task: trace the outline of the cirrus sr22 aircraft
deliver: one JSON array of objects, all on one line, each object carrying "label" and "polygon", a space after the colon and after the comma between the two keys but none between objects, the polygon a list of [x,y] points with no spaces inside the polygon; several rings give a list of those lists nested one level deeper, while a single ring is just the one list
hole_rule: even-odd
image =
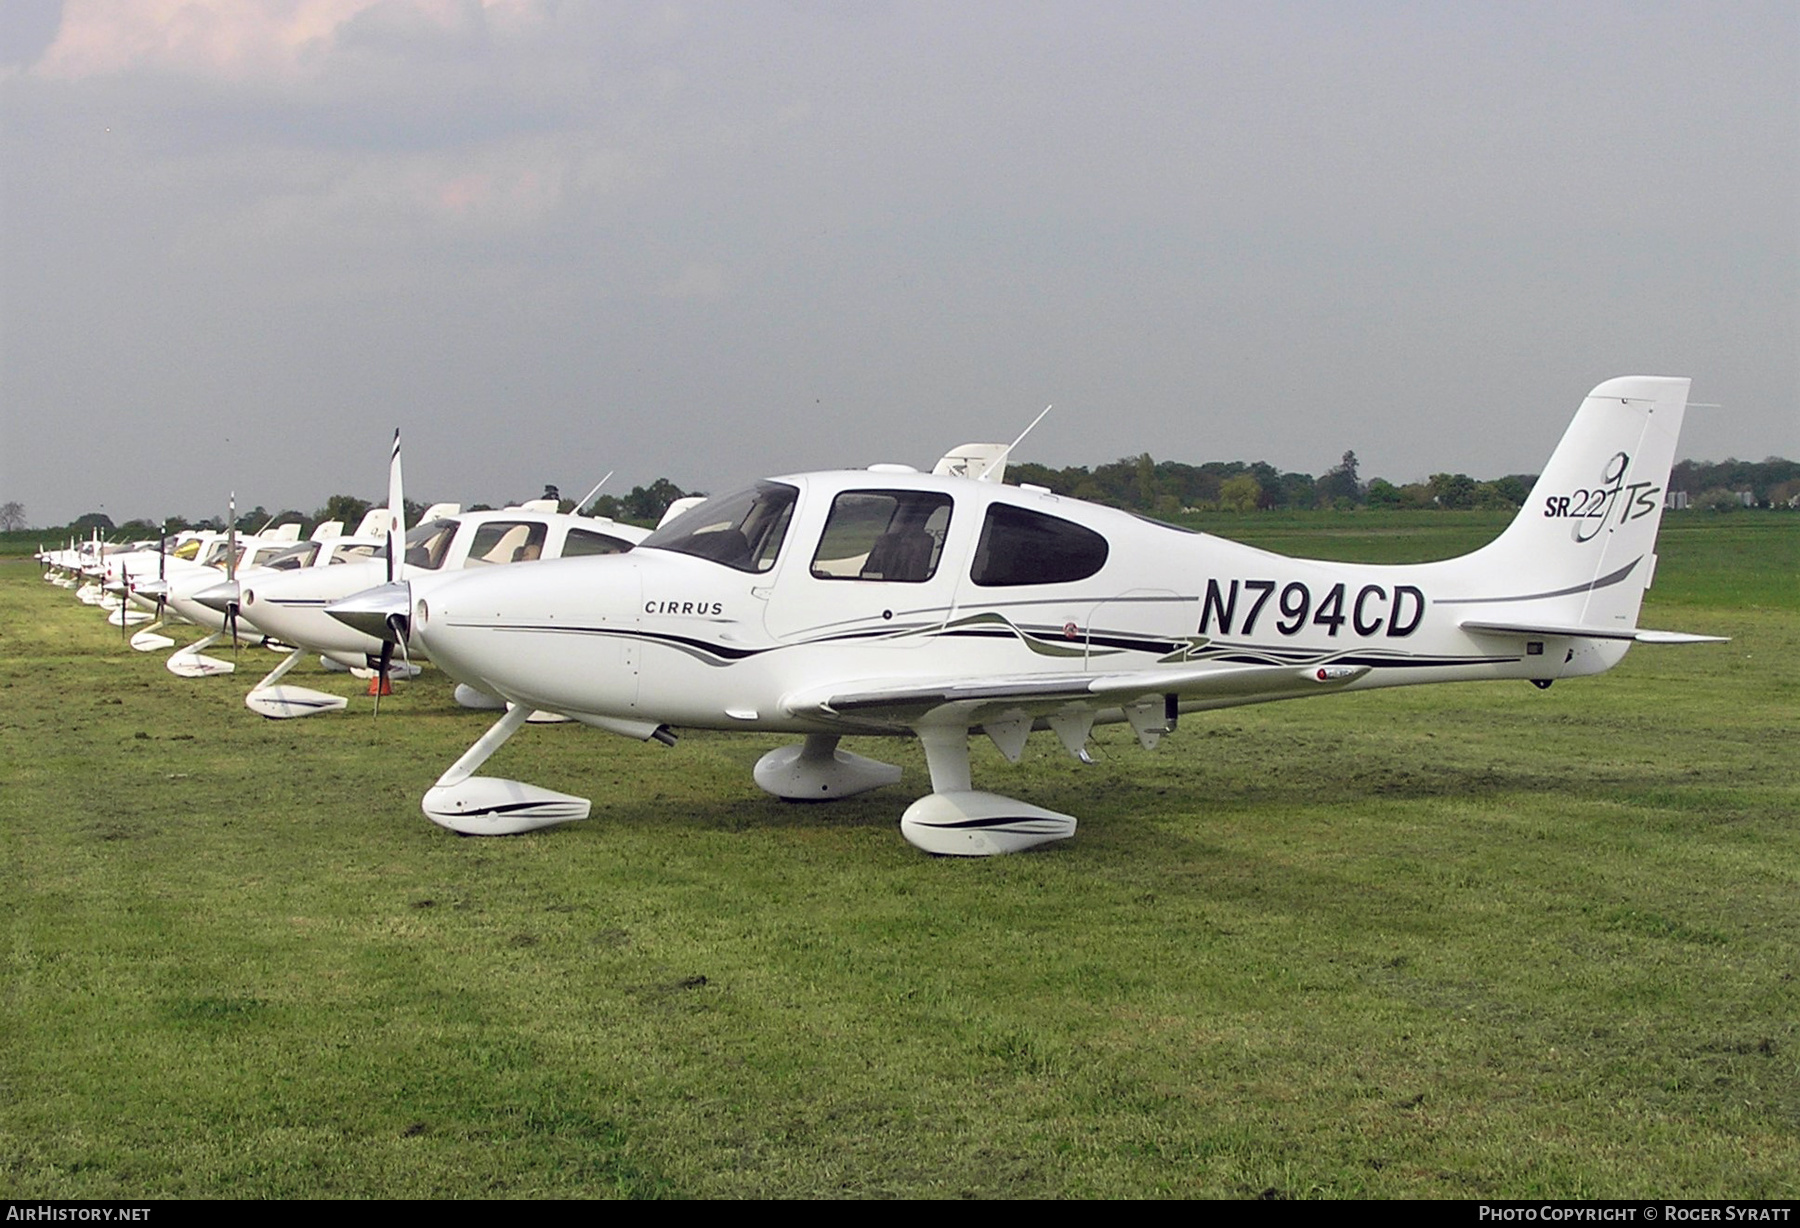
[{"label": "cirrus sr22 aircraft", "polygon": [[1007,450],[929,475],[896,466],[775,478],[710,500],[669,522],[628,553],[458,575],[380,615],[452,674],[513,706],[424,796],[427,817],[462,834],[508,834],[587,817],[588,800],[473,772],[539,708],[618,732],[670,741],[669,726],[802,734],[805,741],[766,754],[753,773],[762,789],[788,799],[827,800],[898,782],[901,769],[838,749],[842,736],[916,736],[924,747],[933,792],[905,810],[900,827],[909,841],[933,854],[980,855],[1015,851],[1074,834],[1075,818],[972,787],[968,737],[979,729],[1015,762],[1033,730],[1050,730],[1080,759],[1094,723],[1127,721],[1147,748],[1173,729],[1181,713],[1422,683],[1514,678],[1538,684],[1604,672],[1636,641],[1679,644],[1715,638],[1639,629],[1637,613],[1653,574],[1662,502],[1689,390],[1688,379],[1628,376],[1603,382],[1587,396],[1524,507],[1496,541],[1462,558],[1416,565],[1363,565],[1289,558],[995,479]]}]

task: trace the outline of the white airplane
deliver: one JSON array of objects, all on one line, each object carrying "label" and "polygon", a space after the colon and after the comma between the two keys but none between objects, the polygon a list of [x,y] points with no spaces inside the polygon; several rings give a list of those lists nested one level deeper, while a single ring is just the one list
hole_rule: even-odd
[{"label": "white airplane", "polygon": [[[427,589],[434,580],[469,568],[626,551],[646,536],[648,531],[606,519],[559,513],[552,500],[534,500],[516,507],[462,514],[455,505],[438,505],[409,533],[397,518],[392,530],[403,537],[402,566],[390,563],[391,549],[365,562],[243,581],[240,614],[269,637],[294,647],[290,655],[251,690],[244,701],[250,709],[274,720],[308,716],[347,707],[347,699],[309,688],[283,684],[279,681],[310,651],[350,669],[372,668],[384,678],[394,667],[390,660],[395,643],[381,620],[365,631],[326,615],[329,604],[404,577]],[[390,505],[402,506],[398,432],[390,464]],[[456,698],[467,707],[502,707],[499,700],[462,688]],[[199,596],[217,606],[238,598],[238,589],[221,586]],[[417,672],[409,660],[401,670]]]},{"label": "white airplane", "polygon": [[1073,835],[1075,818],[972,787],[968,734],[980,729],[1014,762],[1033,729],[1049,729],[1080,759],[1094,723],[1128,721],[1146,748],[1173,729],[1180,714],[1261,702],[1434,682],[1517,678],[1540,686],[1609,669],[1633,642],[1696,643],[1716,638],[1640,629],[1635,619],[1655,568],[1655,536],[1690,381],[1631,376],[1606,381],[1587,396],[1524,508],[1496,541],[1463,558],[1417,565],[1365,565],[1293,559],[1030,488],[998,485],[994,465],[962,464],[969,477],[925,475],[898,466],[777,478],[711,500],[660,528],[629,554],[461,576],[396,604],[388,617],[443,668],[514,705],[424,796],[425,815],[461,834],[508,834],[587,817],[588,800],[473,772],[539,708],[640,737],[668,736],[668,726],[793,732],[805,742],[768,753],[755,767],[757,785],[784,799],[829,800],[898,781],[900,769],[837,749],[844,735],[913,735],[923,744],[934,790],[904,811],[901,832],[930,853],[987,856]]}]

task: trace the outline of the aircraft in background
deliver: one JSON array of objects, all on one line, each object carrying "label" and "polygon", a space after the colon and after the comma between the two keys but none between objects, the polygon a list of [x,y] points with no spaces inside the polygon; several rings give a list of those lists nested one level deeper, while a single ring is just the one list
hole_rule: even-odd
[{"label": "aircraft in background", "polygon": [[[648,534],[646,530],[607,519],[557,512],[557,501],[545,499],[497,510],[463,513],[454,505],[435,505],[410,532],[399,518],[392,523],[392,542],[375,558],[338,567],[315,568],[220,585],[198,595],[199,600],[221,610],[230,609],[270,638],[292,647],[288,656],[246,695],[246,706],[272,720],[308,716],[347,707],[346,698],[280,681],[309,651],[347,669],[375,669],[377,694],[391,670],[417,673],[410,660],[397,667],[391,662],[395,642],[382,622],[365,631],[326,615],[327,604],[404,577],[428,586],[432,578],[470,568],[627,551]],[[398,432],[390,461],[390,506],[404,506]],[[503,707],[498,698],[462,688],[456,698],[467,707]],[[392,562],[398,543],[401,563]]]}]

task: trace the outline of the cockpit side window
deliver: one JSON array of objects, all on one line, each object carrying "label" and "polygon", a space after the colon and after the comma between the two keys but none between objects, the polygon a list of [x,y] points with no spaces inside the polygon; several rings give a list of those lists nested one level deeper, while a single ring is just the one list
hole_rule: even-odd
[{"label": "cockpit side window", "polygon": [[998,503],[989,507],[971,571],[971,579],[977,586],[1002,587],[1074,582],[1095,575],[1105,564],[1110,549],[1104,536],[1075,523],[1026,509]]},{"label": "cockpit side window", "polygon": [[428,570],[435,570],[441,567],[459,522],[455,520],[433,520],[417,526],[406,534],[405,563]]},{"label": "cockpit side window", "polygon": [[659,548],[715,561],[738,570],[754,573],[768,572],[775,564],[798,497],[798,489],[784,484],[768,482],[733,494],[709,499],[660,527],[640,544],[640,548]]},{"label": "cockpit side window", "polygon": [[594,531],[573,528],[568,531],[560,556],[566,558],[628,552],[631,548],[631,542]]},{"label": "cockpit side window", "polygon": [[464,566],[469,568],[537,560],[542,557],[548,527],[542,522],[492,521],[478,527]]},{"label": "cockpit side window", "polygon": [[818,579],[853,579],[916,583],[931,579],[938,567],[952,509],[952,497],[935,491],[846,491],[836,496],[811,567],[811,574]]}]

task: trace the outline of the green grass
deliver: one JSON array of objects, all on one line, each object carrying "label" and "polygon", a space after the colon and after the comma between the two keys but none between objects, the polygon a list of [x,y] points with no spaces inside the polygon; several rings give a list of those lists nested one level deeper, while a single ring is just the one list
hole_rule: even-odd
[{"label": "green grass", "polygon": [[[301,722],[264,722],[241,706],[249,681],[277,658],[247,652],[240,677],[180,682],[23,563],[0,565],[0,881],[8,941],[0,984],[0,1196],[1104,1196],[1793,1197],[1800,1192],[1800,773],[1798,541],[1786,519],[1669,520],[1645,624],[1735,635],[1728,646],[1636,650],[1611,674],[1538,692],[1524,685],[1426,687],[1192,717],[1152,755],[1116,728],[1099,734],[1099,763],[1086,769],[1038,737],[1017,769],[977,741],[977,781],[1083,817],[1076,839],[1019,857],[969,861],[923,858],[897,836],[897,813],[929,785],[916,745],[860,744],[907,769],[902,786],[827,806],[783,806],[753,788],[748,769],[778,739],[692,733],[672,750],[566,726],[532,728],[503,749],[492,770],[595,798],[592,820],[511,840],[456,840],[420,816],[419,794],[485,726],[430,673],[382,707]],[[1270,538],[1424,558],[1457,552],[1469,525],[1372,535],[1354,518],[1270,527]],[[292,680],[355,695],[357,683],[305,667]]]}]

